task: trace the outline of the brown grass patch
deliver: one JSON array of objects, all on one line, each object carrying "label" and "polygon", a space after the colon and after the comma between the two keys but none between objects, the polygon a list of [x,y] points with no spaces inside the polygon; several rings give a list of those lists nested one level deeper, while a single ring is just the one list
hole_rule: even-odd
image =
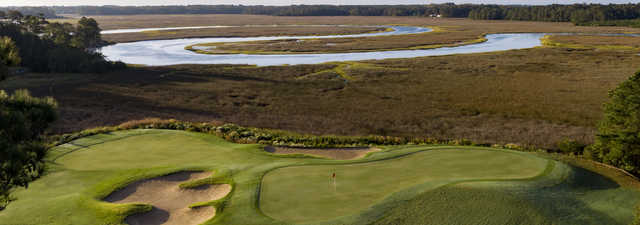
[{"label": "brown grass patch", "polygon": [[128,216],[125,221],[131,225],[141,224],[190,225],[195,225],[200,224],[215,216],[215,209],[208,207],[188,208],[194,203],[210,201],[222,198],[230,192],[231,186],[227,184],[221,185],[206,185],[190,189],[180,189],[179,184],[189,181],[206,178],[212,174],[208,172],[180,172],[164,176],[136,182],[107,196],[104,200],[108,202],[123,204],[126,203],[143,203],[153,205],[153,209],[149,212]]},{"label": "brown grass patch", "polygon": [[275,154],[280,155],[292,155],[298,154],[309,155],[327,158],[339,160],[349,160],[363,158],[369,153],[379,151],[381,150],[377,148],[303,148],[283,147],[265,146],[265,151]]},{"label": "brown grass patch", "polygon": [[558,43],[560,47],[569,47],[573,46],[575,47],[592,48],[619,49],[624,50],[627,46],[626,50],[631,50],[640,48],[640,37],[620,36],[604,36],[582,35],[574,35],[570,36],[560,35],[553,35],[547,38],[554,43]]},{"label": "brown grass patch", "polygon": [[318,26],[298,26],[294,27],[240,27],[218,28],[197,29],[154,31],[132,33],[110,34],[104,34],[103,39],[113,42],[127,42],[148,40],[169,39],[189,38],[210,37],[246,37],[269,36],[313,36],[332,35],[355,34],[377,32],[384,31],[386,28],[374,27],[348,27],[328,26],[330,27]]}]

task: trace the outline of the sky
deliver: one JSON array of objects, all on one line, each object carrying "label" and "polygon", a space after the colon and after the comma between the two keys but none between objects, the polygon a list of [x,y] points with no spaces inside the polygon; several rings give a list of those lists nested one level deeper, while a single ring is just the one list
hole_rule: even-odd
[{"label": "sky", "polygon": [[59,6],[96,5],[177,5],[203,4],[214,5],[218,4],[269,5],[315,4],[352,5],[369,5],[402,4],[424,4],[437,3],[454,2],[459,4],[464,3],[487,4],[526,4],[530,5],[553,4],[595,3],[604,3],[602,4],[614,3],[618,4],[625,3],[640,3],[640,0],[474,0],[381,0],[0,0],[0,6],[50,6],[55,5]]}]

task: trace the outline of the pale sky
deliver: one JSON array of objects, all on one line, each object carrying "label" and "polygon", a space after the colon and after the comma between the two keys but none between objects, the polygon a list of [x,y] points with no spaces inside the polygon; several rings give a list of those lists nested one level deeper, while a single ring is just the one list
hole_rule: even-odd
[{"label": "pale sky", "polygon": [[507,0],[509,1],[501,0],[428,0],[0,0],[0,6],[42,6],[63,5],[67,6],[86,5],[179,5],[202,4],[214,5],[219,4],[232,4],[236,5],[240,4],[249,5],[281,5],[304,4],[322,4],[345,5],[372,5],[376,4],[380,5],[391,4],[422,4],[451,2],[460,3],[491,4],[562,4],[587,3],[615,3],[619,4],[624,3],[639,3],[640,0]]}]

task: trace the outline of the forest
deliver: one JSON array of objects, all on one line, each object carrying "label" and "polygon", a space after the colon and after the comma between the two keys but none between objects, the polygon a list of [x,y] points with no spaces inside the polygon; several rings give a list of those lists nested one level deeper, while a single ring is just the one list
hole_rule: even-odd
[{"label": "forest", "polygon": [[56,11],[52,8],[46,7],[0,7],[0,16],[2,16],[2,12],[14,11],[18,11],[22,14],[25,15],[38,16],[40,15],[48,19],[53,18],[60,18],[60,16],[58,16]]},{"label": "forest", "polygon": [[[17,11],[0,12],[0,16],[4,18],[0,25],[0,33],[2,37],[0,41],[0,50],[7,52],[15,52],[16,59],[4,63],[8,65],[24,67],[36,72],[105,72],[125,67],[124,63],[108,62],[100,53],[93,51],[106,43],[101,38],[99,25],[94,19],[84,18],[80,19],[77,24],[49,22],[42,16],[24,15]],[[0,78],[5,77],[7,69],[3,68]]]},{"label": "forest", "polygon": [[47,18],[56,17],[57,14],[102,15],[170,14],[246,14],[284,16],[413,16],[426,17],[439,16],[449,18],[465,18],[489,20],[512,20],[558,22],[572,22],[579,25],[599,25],[593,22],[617,20],[627,20],[640,18],[640,4],[584,4],[562,5],[558,4],[539,6],[517,5],[499,5],[461,4],[447,3],[445,4],[413,5],[396,5],[392,6],[384,5],[307,5],[273,6],[214,5],[164,6],[87,6],[65,7],[37,7],[13,8],[21,11],[26,15],[34,15],[41,14]]}]

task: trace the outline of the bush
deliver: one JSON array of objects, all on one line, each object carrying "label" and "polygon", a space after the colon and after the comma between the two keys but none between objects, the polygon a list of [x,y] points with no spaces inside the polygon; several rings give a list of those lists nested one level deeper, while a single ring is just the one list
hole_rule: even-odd
[{"label": "bush", "polygon": [[568,139],[564,139],[556,144],[558,152],[569,154],[581,155],[585,152],[584,151],[587,146],[586,144],[583,144],[573,140]]},{"label": "bush", "polygon": [[275,130],[242,127],[234,124],[221,124],[220,122],[202,123],[195,123],[172,120],[166,120],[155,118],[148,118],[141,120],[127,122],[115,127],[104,127],[91,129],[72,134],[68,134],[51,137],[49,141],[51,145],[58,145],[72,141],[80,138],[102,133],[107,133],[120,130],[133,129],[159,129],[182,130],[212,134],[216,135],[224,139],[232,142],[248,144],[260,144],[280,146],[313,147],[323,148],[326,147],[363,147],[373,145],[392,145],[419,144],[438,144],[455,143],[458,145],[474,145],[473,142],[466,140],[440,140],[429,138],[419,138],[376,136],[347,137],[341,136],[319,136],[305,135]]},{"label": "bush", "polygon": [[28,183],[39,176],[44,167],[43,159],[46,151],[46,147],[41,141],[41,136],[52,122],[56,119],[56,102],[50,98],[36,98],[31,96],[28,91],[24,90],[17,91],[11,96],[0,90],[0,208],[7,204],[10,199],[9,195],[11,190],[15,187],[28,187]]}]

